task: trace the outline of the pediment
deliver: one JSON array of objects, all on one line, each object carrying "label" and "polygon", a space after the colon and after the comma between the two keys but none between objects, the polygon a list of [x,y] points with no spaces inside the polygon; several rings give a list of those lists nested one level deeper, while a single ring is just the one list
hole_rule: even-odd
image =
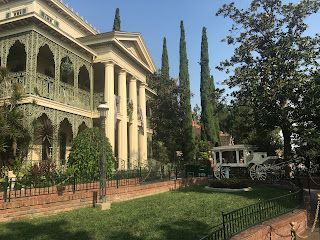
[{"label": "pediment", "polygon": [[152,59],[142,38],[140,33],[117,32],[116,32],[114,38],[117,40],[130,52],[138,59],[149,67],[151,70],[156,71],[156,68]]}]

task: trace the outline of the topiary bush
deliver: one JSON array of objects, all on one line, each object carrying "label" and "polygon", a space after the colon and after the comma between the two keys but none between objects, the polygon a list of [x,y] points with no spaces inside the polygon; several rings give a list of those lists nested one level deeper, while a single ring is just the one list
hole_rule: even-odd
[{"label": "topiary bush", "polygon": [[[80,132],[78,136],[73,139],[71,145],[71,150],[68,159],[68,168],[69,172],[74,172],[81,177],[89,177],[92,179],[99,179],[100,171],[100,164],[101,142],[100,131],[98,127],[88,128],[81,132]],[[105,148],[106,156],[106,167],[107,175],[111,173],[113,166],[114,159],[111,145],[110,144],[108,138],[106,138],[106,144]]]}]

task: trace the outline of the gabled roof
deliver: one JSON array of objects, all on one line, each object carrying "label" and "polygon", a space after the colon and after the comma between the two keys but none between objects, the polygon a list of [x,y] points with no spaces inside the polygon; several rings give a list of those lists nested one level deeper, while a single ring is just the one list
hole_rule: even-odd
[{"label": "gabled roof", "polygon": [[98,34],[91,36],[84,37],[77,39],[84,44],[92,48],[104,45],[107,43],[111,43],[119,49],[124,52],[137,63],[150,72],[154,72],[157,70],[149,52],[144,42],[140,33],[124,32],[118,31],[109,32],[100,34]]}]

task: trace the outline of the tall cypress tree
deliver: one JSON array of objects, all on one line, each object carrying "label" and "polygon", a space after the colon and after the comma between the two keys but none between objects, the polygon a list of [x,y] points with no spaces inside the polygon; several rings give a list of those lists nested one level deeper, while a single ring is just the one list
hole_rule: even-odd
[{"label": "tall cypress tree", "polygon": [[115,19],[114,17],[113,31],[120,31],[120,24],[121,24],[119,12],[119,8],[116,8]]},{"label": "tall cypress tree", "polygon": [[169,63],[167,50],[166,43],[166,39],[164,36],[163,42],[163,46],[162,59],[162,63],[161,72],[165,79],[169,79]]},{"label": "tall cypress tree", "polygon": [[[149,103],[152,110],[152,113],[150,117],[150,122],[155,132],[153,136],[153,146],[155,153],[159,155],[161,151],[166,151],[169,158],[169,161],[175,161],[176,155],[176,151],[181,149],[178,146],[178,140],[180,136],[178,134],[180,131],[179,120],[177,122],[179,105],[178,106],[177,96],[178,92],[176,84],[174,80],[169,77],[169,72],[168,55],[166,45],[166,37],[163,41],[162,64],[161,69],[161,73],[156,73],[148,76],[147,83],[148,81],[148,86],[155,90],[158,94],[150,100]],[[154,156],[155,159],[162,161],[160,156]]]},{"label": "tall cypress tree", "polygon": [[201,57],[200,61],[201,69],[200,92],[201,96],[201,105],[202,109],[201,116],[201,138],[202,140],[211,142],[213,145],[220,144],[219,129],[219,123],[217,117],[215,117],[216,112],[215,89],[213,80],[213,76],[210,77],[209,61],[208,48],[208,44],[206,32],[206,28],[204,26],[202,32],[201,53]]},{"label": "tall cypress tree", "polygon": [[180,27],[181,31],[180,42],[180,55],[179,78],[181,91],[180,96],[181,118],[181,141],[183,155],[185,160],[190,162],[193,160],[193,156],[195,152],[195,141],[193,131],[192,116],[190,100],[190,86],[188,68],[188,63],[186,47],[185,36],[185,29],[184,31],[183,21],[181,21]]}]

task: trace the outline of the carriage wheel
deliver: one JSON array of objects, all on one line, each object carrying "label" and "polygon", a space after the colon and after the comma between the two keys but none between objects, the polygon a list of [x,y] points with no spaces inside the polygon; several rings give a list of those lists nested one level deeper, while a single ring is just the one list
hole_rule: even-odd
[{"label": "carriage wheel", "polygon": [[253,165],[250,169],[250,176],[252,180],[266,180],[267,174],[267,172],[263,165],[258,165],[257,164]]},{"label": "carriage wheel", "polygon": [[218,167],[214,167],[214,175],[217,179],[221,180],[219,179],[225,178],[225,169],[224,167],[216,166]]}]

